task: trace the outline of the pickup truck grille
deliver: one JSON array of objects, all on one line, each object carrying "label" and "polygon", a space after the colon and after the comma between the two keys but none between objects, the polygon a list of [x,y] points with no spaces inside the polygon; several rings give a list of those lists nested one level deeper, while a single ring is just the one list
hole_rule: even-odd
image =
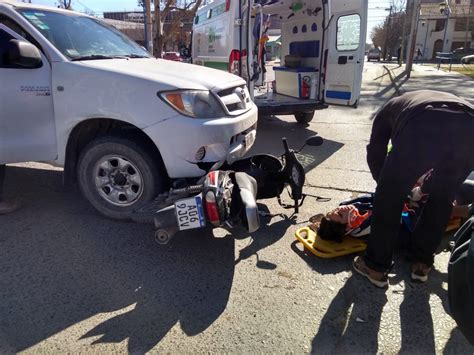
[{"label": "pickup truck grille", "polygon": [[226,109],[229,114],[235,116],[242,114],[250,109],[250,95],[248,90],[245,85],[240,85],[242,86],[233,87],[222,90],[216,93],[220,100],[223,105]]}]

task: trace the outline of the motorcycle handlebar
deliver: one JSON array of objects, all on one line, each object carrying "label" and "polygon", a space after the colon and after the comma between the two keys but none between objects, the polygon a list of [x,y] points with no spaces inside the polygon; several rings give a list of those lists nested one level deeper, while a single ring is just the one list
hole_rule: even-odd
[{"label": "motorcycle handlebar", "polygon": [[287,141],[286,137],[283,137],[282,140],[285,152],[285,154],[289,152],[290,151]]}]

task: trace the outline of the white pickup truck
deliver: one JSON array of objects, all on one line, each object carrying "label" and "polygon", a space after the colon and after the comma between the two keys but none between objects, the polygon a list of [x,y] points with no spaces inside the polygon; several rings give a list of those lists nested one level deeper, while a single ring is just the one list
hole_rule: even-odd
[{"label": "white pickup truck", "polygon": [[213,163],[226,159],[230,162],[244,155],[254,143],[256,133],[257,109],[251,99],[244,80],[237,76],[212,69],[153,58],[142,48],[115,29],[94,18],[75,12],[29,4],[1,1],[0,6],[0,164],[34,161],[46,161],[63,166],[66,183],[77,182],[85,198],[103,214],[116,219],[128,219],[133,210],[152,199],[174,179],[202,176]]}]

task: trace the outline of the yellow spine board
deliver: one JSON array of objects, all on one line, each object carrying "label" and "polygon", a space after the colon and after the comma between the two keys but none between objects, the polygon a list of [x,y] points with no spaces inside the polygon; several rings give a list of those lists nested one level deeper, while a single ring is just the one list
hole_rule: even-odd
[{"label": "yellow spine board", "polygon": [[341,243],[323,240],[312,230],[308,227],[304,227],[297,230],[295,234],[296,239],[300,241],[304,246],[307,249],[317,256],[323,258],[332,258],[360,252],[365,250],[367,246],[365,242],[357,238],[346,235]]}]

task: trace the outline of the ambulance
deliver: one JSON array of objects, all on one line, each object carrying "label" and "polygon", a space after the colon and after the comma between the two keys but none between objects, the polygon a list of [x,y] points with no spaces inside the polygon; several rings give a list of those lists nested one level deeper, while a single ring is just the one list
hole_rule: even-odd
[{"label": "ambulance", "polygon": [[[216,0],[199,9],[194,19],[191,49],[193,64],[224,70],[244,78],[247,82],[251,96],[259,110],[259,115],[294,115],[298,122],[306,124],[313,120],[315,110],[327,108],[329,104],[333,104],[357,107],[359,101],[364,61],[368,0]],[[280,63],[272,65],[266,61],[265,46],[269,38],[269,32],[275,26],[281,29],[281,37],[277,43],[282,45]]]}]

